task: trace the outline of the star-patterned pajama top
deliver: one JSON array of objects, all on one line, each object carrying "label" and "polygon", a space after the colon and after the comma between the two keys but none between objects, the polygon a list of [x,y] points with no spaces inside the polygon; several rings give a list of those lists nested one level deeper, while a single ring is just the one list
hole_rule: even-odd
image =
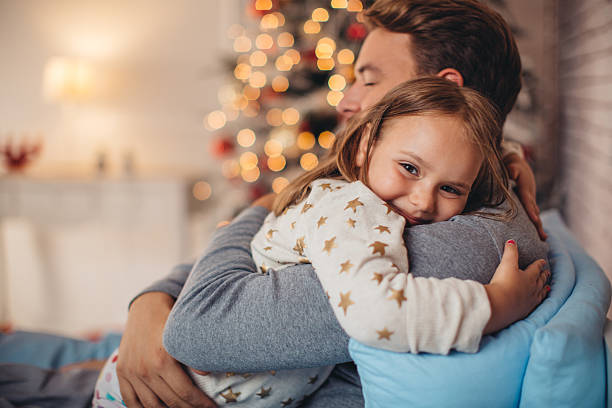
[{"label": "star-patterned pajama top", "polygon": [[319,179],[310,184],[311,190],[305,199],[287,209],[279,216],[269,215],[251,243],[254,261],[262,273],[301,263],[311,263],[327,295],[338,321],[349,336],[367,345],[399,352],[423,352],[446,354],[453,349],[464,352],[476,352],[485,326],[492,312],[483,284],[454,278],[442,279],[415,277],[409,273],[409,261],[403,238],[405,220],[361,182],[349,182],[331,179]]}]

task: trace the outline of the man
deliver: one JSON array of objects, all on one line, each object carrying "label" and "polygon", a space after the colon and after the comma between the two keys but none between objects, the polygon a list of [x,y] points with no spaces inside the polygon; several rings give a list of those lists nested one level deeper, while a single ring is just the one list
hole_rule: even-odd
[{"label": "man", "polygon": [[[378,0],[366,13],[370,31],[362,47],[356,66],[356,80],[338,106],[339,114],[347,118],[374,104],[389,90],[403,81],[423,75],[436,75],[480,91],[495,103],[504,117],[510,112],[520,89],[520,60],[516,46],[507,26],[500,16],[473,0],[438,0],[434,1]],[[192,382],[179,363],[168,354],[162,344],[162,334],[166,320],[192,265],[178,266],[168,279],[151,287],[135,299],[131,305],[127,325],[120,348],[118,370],[122,396],[129,407],[184,406],[199,406],[210,407],[215,406]],[[328,383],[305,405],[310,407],[337,406],[356,407],[362,405],[359,381],[352,364],[340,365]],[[276,308],[269,302],[263,309],[289,309],[296,307],[282,302],[282,295],[270,287],[283,286],[286,279],[321,309],[329,306],[323,297],[314,274],[302,268],[298,272],[274,275],[277,280],[269,283],[270,277],[262,276],[257,285],[269,285],[263,291],[279,301]],[[470,228],[471,236],[461,235],[453,243],[437,242],[437,259],[428,259],[433,268],[443,268],[446,264],[436,262],[451,259],[456,263],[464,262],[475,268],[491,268],[491,265],[477,265],[478,260],[473,259],[473,248],[484,245],[478,228]],[[524,161],[516,154],[508,154],[505,159],[511,175],[518,182],[520,198],[529,216],[543,235],[535,199],[535,184],[533,175]],[[418,270],[419,254],[425,251],[416,247],[428,240],[415,231],[408,241],[413,273]],[[260,212],[251,216],[249,234],[256,230],[265,216],[265,210],[254,210]],[[198,339],[184,342],[174,354],[190,353],[187,343],[198,348]],[[278,369],[291,365],[282,361],[285,351],[278,350]],[[300,337],[299,332],[285,326],[286,335]],[[265,329],[274,334],[273,320],[267,320]],[[331,321],[304,310],[313,320]],[[207,370],[232,369],[227,367],[201,366]],[[453,225],[438,234],[453,234]],[[246,330],[248,336],[258,330],[256,325]],[[335,332],[329,336],[340,340],[343,333]],[[297,339],[294,348],[308,348]],[[202,344],[201,353],[205,356],[208,346]],[[319,363],[315,354],[309,364]],[[481,234],[486,235],[491,231],[482,230]],[[290,318],[280,316],[284,323]],[[288,356],[294,350],[286,350]],[[321,365],[329,360],[321,359]],[[207,327],[212,332],[217,328]]]}]

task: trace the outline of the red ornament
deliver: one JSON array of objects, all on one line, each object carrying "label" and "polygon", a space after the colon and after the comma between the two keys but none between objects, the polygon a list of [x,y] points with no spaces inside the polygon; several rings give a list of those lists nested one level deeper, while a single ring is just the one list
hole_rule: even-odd
[{"label": "red ornament", "polygon": [[214,157],[219,158],[225,157],[233,152],[235,148],[235,145],[232,138],[226,136],[224,137],[220,137],[216,138],[210,142],[209,149],[210,152]]},{"label": "red ornament", "polygon": [[349,39],[357,41],[365,38],[367,34],[367,31],[366,26],[360,23],[356,22],[350,25],[347,29],[346,34]]}]

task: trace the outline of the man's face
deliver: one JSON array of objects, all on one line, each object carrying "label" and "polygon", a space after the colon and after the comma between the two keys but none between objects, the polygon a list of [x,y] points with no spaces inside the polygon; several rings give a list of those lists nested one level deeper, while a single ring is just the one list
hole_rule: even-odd
[{"label": "man's face", "polygon": [[355,81],[345,93],[344,97],[337,106],[337,110],[344,121],[356,113],[366,109],[376,103],[390,90],[400,83],[417,77],[417,66],[412,54],[410,34],[396,33],[380,28],[376,28],[368,34],[363,44],[355,66]]}]

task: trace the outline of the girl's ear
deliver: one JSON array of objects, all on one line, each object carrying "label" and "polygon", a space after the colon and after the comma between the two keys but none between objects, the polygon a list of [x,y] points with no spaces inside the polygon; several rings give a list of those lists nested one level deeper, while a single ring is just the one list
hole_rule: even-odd
[{"label": "girl's ear", "polygon": [[364,165],[367,155],[367,150],[368,142],[370,134],[371,126],[368,122],[364,127],[364,128],[360,136],[360,140],[358,150],[355,158],[356,160],[356,166],[360,168]]}]

